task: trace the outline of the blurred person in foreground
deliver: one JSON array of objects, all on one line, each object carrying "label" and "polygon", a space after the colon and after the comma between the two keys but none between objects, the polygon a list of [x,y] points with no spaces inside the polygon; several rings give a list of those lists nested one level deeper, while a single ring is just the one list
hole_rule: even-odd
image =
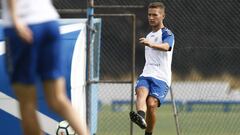
[{"label": "blurred person in foreground", "polygon": [[171,85],[171,70],[172,56],[174,44],[174,35],[169,29],[164,26],[163,21],[165,17],[165,7],[163,3],[159,2],[154,2],[149,4],[148,9],[148,22],[152,29],[152,31],[148,34],[146,38],[140,38],[140,43],[145,46],[145,58],[146,62],[142,73],[139,77],[137,81],[136,88],[136,108],[137,112],[132,111],[129,115],[132,122],[138,125],[140,128],[145,129],[145,135],[152,135],[154,127],[156,123],[156,109],[162,105]]},{"label": "blurred person in foreground", "polygon": [[6,60],[12,85],[19,103],[20,112],[23,131],[25,135],[42,135],[44,134],[40,127],[36,112],[37,107],[36,98],[36,91],[35,82],[38,75],[41,79],[43,84],[45,97],[50,108],[69,122],[78,135],[89,135],[86,123],[84,122],[73,108],[66,94],[65,80],[63,76],[60,44],[61,39],[60,35],[58,22],[59,16],[52,4],[51,0],[2,0],[2,16],[4,28],[4,32],[6,41],[6,50],[7,60]]}]

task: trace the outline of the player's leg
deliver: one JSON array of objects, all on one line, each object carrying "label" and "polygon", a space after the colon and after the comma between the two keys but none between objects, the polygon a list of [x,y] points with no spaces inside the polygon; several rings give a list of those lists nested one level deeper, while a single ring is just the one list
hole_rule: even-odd
[{"label": "player's leg", "polygon": [[137,82],[136,91],[136,107],[137,113],[132,111],[131,113],[130,111],[130,117],[131,121],[137,124],[140,128],[145,129],[147,125],[146,124],[145,120],[145,116],[147,108],[146,101],[149,91],[148,89],[149,85],[147,80],[148,79],[144,77],[140,77]]},{"label": "player's leg", "polygon": [[148,94],[148,89],[146,87],[142,86],[140,87],[138,87],[136,91],[136,109],[137,111],[141,111],[146,112],[147,110],[147,106],[146,101]]},{"label": "player's leg", "polygon": [[152,135],[152,133],[156,123],[156,111],[159,106],[163,103],[164,99],[166,96],[169,88],[167,84],[163,81],[153,78],[152,78],[148,80],[150,80],[150,85],[149,90],[150,88],[149,95],[147,101],[147,116],[146,118],[147,126],[146,130],[145,135]]},{"label": "player's leg", "polygon": [[6,38],[6,63],[12,85],[15,92],[15,94],[19,102],[19,109],[22,120],[22,124],[23,130],[25,135],[42,135],[42,130],[41,132],[40,126],[38,122],[36,111],[37,106],[36,101],[36,93],[34,85],[35,80],[37,52],[37,44],[36,46],[34,41],[34,43],[30,45],[22,41],[22,40],[15,31],[14,28],[8,28],[4,30]]},{"label": "player's leg", "polygon": [[136,108],[137,112],[131,111],[129,115],[130,115],[130,117],[131,121],[137,124],[140,128],[145,129],[147,126],[145,119],[145,116],[147,108],[146,103],[146,99],[148,95],[148,90],[144,87],[139,87],[136,92],[137,98],[136,104]]},{"label": "player's leg", "polygon": [[87,128],[86,123],[81,120],[80,117],[74,109],[71,104],[66,94],[66,91],[65,80],[63,77],[63,68],[62,70],[63,63],[61,51],[61,40],[57,22],[53,21],[54,22],[43,23],[43,27],[45,30],[44,34],[46,38],[44,42],[42,42],[41,49],[40,54],[41,52],[41,56],[39,56],[39,72],[41,75],[43,81],[44,87],[44,91],[47,102],[51,108],[69,122],[69,123],[74,130],[80,135],[88,135],[88,131]]},{"label": "player's leg", "polygon": [[65,87],[65,82],[64,78],[58,78],[60,79],[52,80],[48,80],[44,81],[44,88],[45,96],[50,107],[51,108],[65,119],[69,122],[72,128],[80,135],[88,135],[89,133],[88,134],[87,126],[83,120],[81,120],[79,116],[72,106],[66,94]]},{"label": "player's leg", "polygon": [[146,120],[147,126],[146,131],[146,135],[151,135],[152,132],[155,126],[156,122],[156,111],[159,103],[158,99],[154,98],[156,97],[149,96],[147,99],[147,111]]},{"label": "player's leg", "polygon": [[20,116],[21,114],[22,122],[21,120],[24,133],[24,135],[43,135],[41,129],[40,131],[40,126],[38,122],[36,111],[37,107],[36,98],[36,94],[35,87],[32,85],[28,85],[16,83],[13,86],[17,98],[19,102]]}]

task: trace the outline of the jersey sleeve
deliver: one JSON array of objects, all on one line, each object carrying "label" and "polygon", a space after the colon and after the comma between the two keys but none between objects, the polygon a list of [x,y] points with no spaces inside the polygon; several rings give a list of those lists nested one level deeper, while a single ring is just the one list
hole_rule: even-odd
[{"label": "jersey sleeve", "polygon": [[169,30],[167,29],[163,31],[162,39],[162,43],[168,43],[170,47],[169,50],[170,52],[174,45],[174,34]]}]

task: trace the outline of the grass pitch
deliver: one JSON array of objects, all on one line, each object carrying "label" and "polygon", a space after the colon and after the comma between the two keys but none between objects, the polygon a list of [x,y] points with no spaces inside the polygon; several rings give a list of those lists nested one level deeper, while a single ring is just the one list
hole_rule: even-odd
[{"label": "grass pitch", "polygon": [[[179,121],[180,125],[181,135],[240,135],[240,129],[239,127],[240,123],[240,105],[235,106],[235,110],[228,112],[224,112],[220,110],[221,106],[216,106],[209,106],[206,111],[206,107],[202,110],[195,106],[199,109],[192,112],[188,112],[183,108],[179,113]],[[101,107],[101,111],[99,111],[98,122],[98,126],[97,135],[130,135],[130,125],[129,112],[130,108],[129,105],[123,106],[122,110],[117,112],[113,111],[110,105],[104,105]],[[154,131],[154,135],[177,135],[176,131],[174,118],[172,112],[172,105],[165,105],[158,109],[157,114],[157,123]],[[133,135],[144,135],[144,130],[141,129],[134,124]],[[219,108],[214,110],[213,108]]]}]

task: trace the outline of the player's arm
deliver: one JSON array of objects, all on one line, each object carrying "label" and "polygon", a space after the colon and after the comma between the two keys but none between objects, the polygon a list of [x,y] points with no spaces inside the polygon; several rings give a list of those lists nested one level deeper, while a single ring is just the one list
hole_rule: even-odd
[{"label": "player's arm", "polygon": [[14,25],[17,23],[18,19],[17,15],[16,14],[16,0],[7,0],[7,3],[11,18]]},{"label": "player's arm", "polygon": [[156,43],[152,42],[149,40],[145,38],[140,38],[140,43],[141,43],[146,46],[150,46],[149,47],[163,51],[171,51],[172,48],[174,44],[174,36],[172,32],[168,30],[166,31],[164,31],[162,35],[162,43]]},{"label": "player's arm", "polygon": [[160,44],[154,44],[153,43],[152,48],[158,49],[162,51],[167,51],[172,50],[169,48],[171,48],[169,44],[167,43],[164,43]]},{"label": "player's arm", "polygon": [[139,40],[141,41],[139,42],[146,46],[156,49],[163,51],[169,51],[170,50],[170,46],[169,43],[165,42],[167,43],[160,43],[162,44],[156,43],[154,43],[149,40],[145,38],[140,38]]},{"label": "player's arm", "polygon": [[16,6],[16,0],[7,0],[7,3],[10,14],[13,24],[13,25],[15,28],[19,36],[25,41],[30,44],[31,42],[32,44],[32,32],[28,27],[28,26],[22,23],[17,15]]}]

